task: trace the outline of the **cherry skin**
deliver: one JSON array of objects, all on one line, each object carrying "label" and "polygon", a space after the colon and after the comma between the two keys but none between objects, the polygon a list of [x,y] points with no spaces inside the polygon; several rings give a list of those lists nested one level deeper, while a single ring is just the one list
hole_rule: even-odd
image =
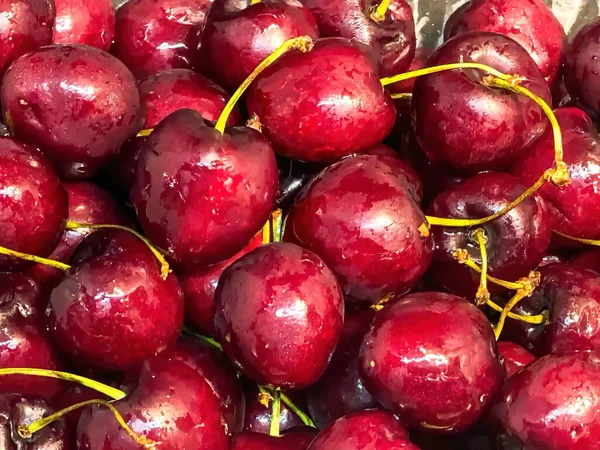
[{"label": "cherry skin", "polygon": [[[51,253],[61,235],[68,212],[68,204],[67,195],[51,165],[39,150],[9,138],[0,137],[0,211],[0,227],[2,231],[0,238],[0,245],[13,250],[45,257]],[[0,270],[6,271],[27,268],[30,264],[9,256],[0,256]]]},{"label": "cherry skin", "polygon": [[459,8],[448,20],[450,26],[446,25],[444,35],[446,39],[471,31],[484,31],[500,33],[513,39],[527,50],[537,65],[549,85],[553,85],[557,79],[562,65],[563,53],[567,43],[567,39],[562,25],[543,0],[470,0],[465,7]]},{"label": "cherry skin", "polygon": [[408,432],[402,423],[390,412],[375,410],[368,410],[345,416],[336,420],[318,434],[309,447],[309,450],[364,450],[384,448],[408,450],[419,450],[416,446],[409,441]]},{"label": "cherry skin", "polygon": [[137,367],[147,358],[172,346],[177,338],[183,322],[183,296],[174,274],[162,281],[157,260],[145,243],[130,233],[118,230],[99,230],[86,238],[77,249],[72,260],[72,267],[51,293],[47,314],[50,329],[61,348],[79,365],[111,371],[125,370]]},{"label": "cherry skin", "polygon": [[[64,366],[57,349],[45,327],[44,318],[45,301],[46,297],[41,286],[32,279],[22,274],[0,273],[0,368],[23,368],[27,367],[54,370],[63,370]],[[31,376],[7,375],[0,378],[0,393],[4,394],[17,392],[26,395],[33,395],[48,399],[65,387],[62,382],[54,379]]]},{"label": "cherry skin", "polygon": [[433,242],[428,233],[422,233],[425,218],[418,204],[418,187],[411,183],[413,175],[403,170],[403,165],[393,158],[370,155],[348,158],[330,166],[318,175],[297,197],[287,220],[285,238],[298,243],[320,256],[336,275],[346,295],[357,301],[376,303],[383,297],[391,292],[401,294],[415,286],[429,265],[433,252]]},{"label": "cherry skin", "polygon": [[1,97],[4,115],[16,137],[41,148],[46,156],[52,161],[60,176],[74,178],[86,178],[93,175],[118,153],[119,147],[141,128],[142,119],[138,93],[134,78],[124,65],[111,55],[93,47],[81,45],[52,45],[27,54],[11,65],[2,82]]},{"label": "cherry skin", "polygon": [[383,21],[376,21],[372,19],[370,14],[373,8],[377,7],[380,1],[366,0],[306,0],[305,3],[316,19],[322,37],[342,37],[355,40],[365,44],[371,48],[378,61],[378,68],[380,76],[384,77],[398,74],[406,71],[415,54],[416,40],[412,9],[405,0],[395,0],[391,1]]},{"label": "cherry skin", "polygon": [[[547,126],[547,119],[541,108],[524,95],[488,87],[482,84],[484,73],[475,69],[462,69],[442,72],[418,78],[413,93],[414,121],[417,140],[430,159],[435,162],[443,163],[464,171],[499,170],[527,154],[527,147],[543,133]],[[483,63],[507,74],[518,74],[524,78],[522,85],[547,102],[551,103],[549,88],[536,65],[525,49],[511,39],[496,33],[482,32],[468,32],[455,37],[436,49],[427,60],[428,67],[461,61]]]},{"label": "cherry skin", "polygon": [[317,25],[310,11],[297,0],[263,0],[234,14],[230,14],[219,19],[215,18],[209,21],[203,34],[202,49],[205,66],[208,72],[228,89],[235,90],[262,61],[289,39],[305,35],[315,39],[319,37]]},{"label": "cherry skin", "polygon": [[597,448],[600,429],[600,361],[597,354],[593,352],[577,352],[564,355],[549,355],[531,364],[509,379],[503,389],[492,411],[492,417],[512,436],[522,443],[526,449],[585,450]]},{"label": "cherry skin", "polygon": [[210,11],[210,16],[209,20],[218,20],[222,18],[239,12],[251,5],[251,0],[221,0],[213,2]]},{"label": "cherry skin", "polygon": [[[162,355],[158,355],[144,363],[135,389],[125,399],[112,403],[135,433],[153,441],[155,450],[228,450],[227,438],[221,413],[221,404],[207,381],[194,369],[184,362]],[[88,409],[82,414],[77,431],[78,450],[126,450],[141,448],[118,424],[112,412],[105,407],[99,406]]]},{"label": "cherry skin", "polygon": [[292,432],[279,437],[274,437],[263,434],[246,432],[235,435],[232,439],[230,445],[229,450],[306,450],[314,438],[314,434],[309,432]]},{"label": "cherry skin", "polygon": [[132,0],[124,3],[116,10],[115,39],[112,51],[133,73],[138,78],[144,78],[162,70],[178,68],[194,69],[198,65],[200,44],[208,13],[212,2],[205,0]]},{"label": "cherry skin", "polygon": [[[246,400],[246,408],[244,420],[244,432],[261,434],[266,435],[270,435],[270,426],[273,419],[272,412],[272,403],[270,399],[268,407],[261,403],[261,395],[255,383],[250,382],[246,388],[245,392]],[[296,429],[303,426],[303,422],[285,403],[281,402],[280,407],[280,417],[279,422],[280,432],[285,432],[288,430]],[[304,405],[297,398],[291,394],[287,393],[292,399],[296,405],[302,409]]]},{"label": "cherry skin", "polygon": [[16,394],[0,394],[0,447],[7,449],[32,450],[76,450],[76,446],[72,436],[73,432],[63,420],[55,421],[44,428],[32,434],[30,438],[24,439],[17,432],[18,426],[25,426],[55,412],[42,400],[35,397]]},{"label": "cherry skin", "polygon": [[[474,297],[480,280],[480,274],[463,264],[459,264],[453,254],[457,249],[466,249],[470,257],[481,267],[482,261],[479,243],[472,236],[475,229],[482,228],[487,239],[486,245],[489,274],[503,280],[515,281],[522,277],[527,277],[530,271],[535,269],[546,254],[551,239],[551,220],[548,208],[544,200],[539,195],[535,194],[522,202],[509,212],[483,225],[470,228],[432,227],[432,234],[437,247],[431,269],[437,282],[450,291],[470,299]],[[497,172],[489,172],[476,175],[453,188],[438,195],[429,206],[428,213],[435,217],[471,218],[486,217],[500,210],[520,195],[526,188],[515,176]],[[491,292],[498,292],[503,288],[490,284],[488,287]]]},{"label": "cherry skin", "polygon": [[[593,239],[600,239],[600,226],[594,218],[600,211],[600,194],[596,192],[596,187],[600,180],[600,140],[592,120],[583,111],[573,107],[556,109],[555,114],[561,128],[564,150],[564,160],[568,165],[571,183],[559,188],[547,182],[538,192],[548,201],[552,215],[553,229],[571,236]],[[522,178],[524,183],[531,183],[541,175],[545,169],[552,164],[554,157],[554,145],[551,132],[548,130],[529,150],[526,157],[515,167],[514,173]],[[578,246],[578,242],[562,240],[564,245]]]},{"label": "cherry skin", "polygon": [[283,157],[278,157],[279,177],[280,186],[279,195],[276,203],[277,207],[281,208],[285,211],[288,211],[295,198],[306,184],[311,180],[323,169],[323,165],[291,160]]},{"label": "cherry skin", "polygon": [[55,14],[54,3],[46,0],[3,0],[0,4],[0,15],[4,18],[0,35],[0,78],[4,74],[10,64],[19,57],[44,45],[52,43],[52,30]]},{"label": "cherry skin", "polygon": [[473,304],[453,295],[436,292],[423,292],[409,295],[385,306],[376,316],[370,330],[364,338],[359,359],[359,372],[369,392],[385,407],[397,413],[410,426],[422,430],[435,429],[437,433],[454,433],[466,430],[475,424],[503,383],[505,376],[504,368],[498,357],[493,330],[485,315]]},{"label": "cherry skin", "polygon": [[341,290],[333,274],[318,256],[291,243],[275,243],[260,247],[239,259],[222,273],[215,295],[215,327],[226,354],[241,367],[244,373],[259,384],[270,384],[279,387],[301,389],[314,384],[324,372],[341,334],[343,322],[344,305]]},{"label": "cherry skin", "polygon": [[113,41],[115,32],[115,12],[110,0],[91,1],[87,0],[54,0],[56,11],[56,19],[53,27],[52,44],[83,44],[93,46],[105,51],[108,51]]},{"label": "cherry skin", "polygon": [[362,44],[340,38],[327,38],[316,41],[313,50],[306,53],[295,51],[285,54],[263,72],[249,88],[247,96],[247,109],[258,116],[263,126],[263,131],[280,154],[289,158],[312,162],[329,163],[348,155],[362,151],[382,141],[392,129],[395,119],[395,111],[392,100],[384,91],[367,49]]},{"label": "cherry skin", "polygon": [[501,341],[497,343],[498,351],[504,362],[507,373],[507,377],[509,378],[526,366],[536,360],[536,357],[524,348],[517,344],[505,341]]},{"label": "cherry skin", "polygon": [[165,251],[181,266],[208,265],[228,259],[244,248],[266,222],[272,210],[278,190],[278,174],[274,153],[267,139],[256,130],[246,127],[232,127],[223,134],[207,125],[197,112],[188,109],[175,112],[161,122],[147,140],[145,151],[141,155],[131,196],[138,218],[145,233],[150,240]]}]

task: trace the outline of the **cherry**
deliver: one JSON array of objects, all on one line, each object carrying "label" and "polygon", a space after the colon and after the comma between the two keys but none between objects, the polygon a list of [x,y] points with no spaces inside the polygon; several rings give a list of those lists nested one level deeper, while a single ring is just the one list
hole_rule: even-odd
[{"label": "cherry", "polygon": [[279,207],[287,211],[302,188],[311,180],[323,169],[323,165],[291,160],[283,157],[278,157],[278,164],[280,177],[279,180],[280,185],[279,194],[276,204]]},{"label": "cherry", "polygon": [[286,238],[297,242],[320,256],[336,275],[346,295],[355,300],[376,303],[389,293],[403,294],[416,285],[431,261],[433,250],[433,242],[425,224],[425,218],[418,205],[418,186],[414,186],[412,172],[406,172],[396,159],[371,155],[345,159],[329,167],[319,174],[297,197],[287,220]]},{"label": "cherry", "polygon": [[53,27],[52,44],[83,44],[93,46],[105,51],[108,51],[113,41],[115,30],[115,14],[111,0],[88,1],[84,0],[54,0],[56,11],[56,19]]},{"label": "cherry", "polygon": [[262,244],[262,234],[258,233],[250,242],[247,246],[231,258],[219,263],[204,267],[195,267],[188,270],[184,270],[178,275],[184,295],[185,301],[185,314],[186,322],[195,330],[209,336],[216,336],[214,325],[214,296],[220,276],[227,267],[242,256],[248,253],[257,247]]},{"label": "cherry", "polygon": [[505,341],[501,341],[497,343],[498,351],[504,363],[507,373],[507,377],[509,378],[526,366],[537,359],[537,358],[524,348],[517,344]]},{"label": "cherry", "polygon": [[[262,0],[236,13],[213,19],[208,22],[203,35],[202,48],[205,67],[218,81],[231,90],[235,90],[261,62],[287,40],[296,37],[306,35],[314,39],[319,37],[317,25],[309,10],[296,0]],[[233,66],[232,61],[236,62]]]},{"label": "cherry", "polygon": [[177,281],[172,274],[163,281],[155,257],[146,244],[128,232],[119,230],[99,230],[84,239],[74,254],[71,268],[52,292],[47,313],[49,326],[60,347],[79,365],[111,371],[116,371],[134,368],[139,365],[147,358],[173,345],[179,333],[183,320],[183,297]]},{"label": "cherry", "polygon": [[341,290],[333,274],[318,256],[291,243],[275,243],[258,248],[236,261],[222,273],[215,295],[215,327],[226,354],[241,367],[245,374],[260,384],[270,384],[279,387],[301,389],[314,384],[323,374],[341,334],[344,306]]},{"label": "cherry", "polygon": [[208,126],[197,112],[190,110],[180,110],[170,115],[159,124],[148,138],[145,151],[141,155],[131,196],[139,220],[148,238],[165,251],[178,263],[184,266],[213,264],[228,259],[244,248],[266,222],[275,202],[278,187],[278,175],[274,153],[267,139],[256,130],[246,127],[229,128],[226,133]]},{"label": "cherry", "polygon": [[3,79],[1,91],[2,106],[7,123],[17,137],[41,148],[62,177],[85,178],[92,176],[116,154],[123,143],[140,129],[142,117],[140,109],[139,97],[134,78],[124,65],[111,55],[93,47],[81,45],[51,45],[28,54],[13,63]]},{"label": "cherry", "polygon": [[[550,207],[553,229],[571,236],[593,239],[600,239],[600,225],[593,217],[600,212],[600,195],[596,193],[596,186],[600,180],[600,142],[593,121],[582,111],[573,107],[566,107],[555,110],[555,115],[562,131],[563,145],[565,149],[564,160],[568,164],[571,183],[559,188],[547,183],[541,187],[539,192],[546,200]],[[513,171],[522,178],[524,183],[528,183],[544,172],[543,164],[551,164],[554,156],[552,133],[548,130],[540,139],[531,146],[526,156]],[[579,244],[571,241],[571,246]]]},{"label": "cherry", "polygon": [[[0,238],[0,245],[16,251],[45,257],[51,253],[62,233],[68,210],[67,195],[51,165],[37,149],[8,138],[0,137],[0,208],[2,212],[0,216],[0,227],[2,231]],[[26,268],[28,263],[10,256],[0,256],[0,270],[13,270]]]},{"label": "cherry", "polygon": [[52,413],[52,409],[42,400],[34,397],[15,394],[0,394],[0,447],[5,449],[34,450],[75,450],[76,446],[71,431],[64,421],[56,421],[35,433],[30,437],[23,437],[17,431],[20,426],[25,426]]},{"label": "cherry", "polygon": [[[413,97],[415,132],[420,145],[432,161],[447,164],[458,169],[474,172],[501,169],[527,154],[527,149],[547,128],[546,118],[540,107],[524,95],[488,87],[483,81],[483,72],[471,69],[461,69],[441,72],[421,77],[415,83]],[[457,36],[436,49],[427,60],[428,67],[457,62],[472,62],[485,64],[507,74],[518,74],[522,79],[520,85],[528,89],[547,103],[551,102],[549,89],[538,68],[525,49],[510,38],[495,33],[483,32],[469,32]]]},{"label": "cherry", "polygon": [[592,352],[577,352],[564,355],[549,355],[531,364],[509,379],[504,387],[492,412],[494,419],[500,423],[508,433],[518,440],[528,449],[554,449],[585,450],[594,448],[597,444],[600,431],[600,361],[597,354]]},{"label": "cherry", "polygon": [[232,14],[238,13],[252,4],[252,0],[218,0],[213,2],[210,11],[210,16],[209,20],[214,19],[218,20],[223,17],[226,17]]},{"label": "cherry", "polygon": [[[262,395],[254,383],[250,383],[246,390],[246,408],[244,420],[244,431],[266,435],[270,434],[271,421],[275,420],[272,413],[272,398],[268,397],[268,406],[262,403]],[[285,403],[281,402],[279,420],[279,431],[284,432],[303,426],[303,422]]]},{"label": "cherry", "polygon": [[314,438],[314,434],[307,432],[292,432],[280,437],[268,436],[264,434],[246,432],[235,435],[232,439],[230,445],[229,450],[306,450]]},{"label": "cherry", "polygon": [[111,51],[124,62],[137,78],[143,78],[163,70],[177,68],[193,69],[198,65],[200,43],[208,12],[212,2],[207,0],[132,0],[124,3],[116,10],[115,40]]},{"label": "cherry", "polygon": [[[228,445],[221,410],[221,404],[207,381],[194,369],[184,362],[163,355],[159,355],[145,362],[142,368],[137,386],[133,392],[125,398],[112,404],[125,419],[128,425],[140,441],[154,444],[154,448],[162,450],[228,450]],[[77,431],[78,450],[125,450],[141,448],[121,427],[109,409],[100,406],[85,410],[82,414]]]},{"label": "cherry", "polygon": [[338,419],[321,431],[310,445],[308,450],[363,450],[384,448],[410,450],[419,450],[415,445],[410,443],[407,430],[392,413],[378,410],[368,410],[348,415]]},{"label": "cherry", "polygon": [[359,359],[359,372],[369,392],[385,407],[395,412],[412,427],[419,429],[433,429],[440,433],[460,432],[470,428],[480,417],[504,382],[505,371],[498,357],[493,330],[484,314],[474,304],[453,295],[436,292],[423,292],[409,295],[385,306],[376,316],[370,330],[364,338]]},{"label": "cherry", "polygon": [[[507,213],[478,227],[467,228],[435,227],[431,229],[436,246],[436,250],[431,270],[436,281],[451,292],[471,298],[475,296],[481,277],[479,273],[462,264],[457,264],[454,251],[466,248],[469,258],[481,266],[482,260],[480,245],[473,235],[474,229],[483,229],[486,241],[488,274],[504,280],[517,280],[528,275],[530,271],[535,269],[545,255],[550,242],[551,232],[550,214],[544,200],[539,195],[533,194]],[[527,188],[521,184],[519,179],[511,175],[497,172],[490,172],[475,175],[452,189],[441,193],[431,203],[427,213],[437,217],[470,218],[486,217],[500,210],[518,197]],[[499,288],[494,285],[489,285],[491,292],[498,292]]]},{"label": "cherry", "polygon": [[[406,72],[416,71],[425,67],[426,61],[432,50],[424,47],[418,47],[415,51],[415,55],[412,61],[406,70]],[[390,91],[396,93],[412,93],[413,91],[415,82],[417,78],[415,77],[390,85]],[[398,99],[396,99],[396,105],[398,105]],[[405,98],[411,99],[407,95]]]},{"label": "cherry", "polygon": [[382,141],[392,129],[396,117],[392,99],[385,93],[368,53],[362,44],[340,38],[328,38],[316,41],[313,50],[307,53],[295,52],[287,53],[259,76],[249,89],[247,97],[247,109],[258,116],[263,126],[263,131],[280,154],[289,158],[314,162],[329,163],[348,155],[362,151]]},{"label": "cherry", "polygon": [[553,85],[558,77],[562,64],[563,53],[567,40],[563,27],[543,0],[470,0],[465,7],[459,8],[449,19],[444,31],[445,38],[449,38],[471,31],[484,31],[500,33],[513,39],[527,50],[537,65],[549,85]]},{"label": "cherry", "polygon": [[4,18],[0,35],[0,76],[4,75],[5,71],[12,62],[21,56],[36,49],[41,46],[50,44],[52,40],[52,30],[55,14],[54,3],[47,0],[28,0],[10,1],[4,0],[0,5],[0,13]]},{"label": "cherry", "polygon": [[375,16],[373,12],[380,2],[372,0],[306,0],[305,4],[313,14],[317,22],[322,37],[342,37],[355,40],[369,46],[377,59],[379,72],[382,77],[393,75],[406,71],[415,55],[416,40],[413,13],[409,3],[404,0],[394,0],[390,2],[382,18]]},{"label": "cherry", "polygon": [[[44,322],[45,296],[41,286],[25,275],[0,273],[0,368],[19,368],[28,367],[55,370],[62,370],[63,364],[59,354],[46,329]],[[2,377],[0,385],[0,394],[17,392],[26,395],[34,395],[49,399],[64,387],[60,381],[54,379],[28,376],[13,375],[8,377]]]}]

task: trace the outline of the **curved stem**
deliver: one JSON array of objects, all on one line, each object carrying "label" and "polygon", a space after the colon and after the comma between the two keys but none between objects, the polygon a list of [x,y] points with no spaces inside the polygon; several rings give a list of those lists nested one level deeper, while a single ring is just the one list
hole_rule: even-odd
[{"label": "curved stem", "polygon": [[136,137],[146,137],[150,135],[154,130],[154,128],[149,128],[151,129],[144,129],[137,133]]},{"label": "curved stem", "polygon": [[194,332],[188,328],[184,326],[182,330],[183,333],[187,335],[201,340],[207,343],[212,346],[216,349],[223,352],[223,348],[221,344],[214,339],[210,337],[199,334]]},{"label": "curved stem", "polygon": [[568,235],[560,232],[556,230],[553,230],[554,233],[564,238],[571,240],[589,245],[596,246],[600,246],[600,240],[596,240],[583,238],[580,238]]},{"label": "curved stem", "polygon": [[461,63],[453,63],[419,69],[392,76],[382,78],[380,81],[383,86],[385,86],[410,79],[441,72],[460,69],[477,69],[488,73],[500,79],[510,80],[512,77],[484,64],[469,62],[465,62]]},{"label": "curved stem", "polygon": [[[544,325],[548,324],[548,318],[549,314],[548,311],[544,311],[542,314],[529,316],[517,314],[509,312],[506,317],[516,320],[535,325]],[[502,312],[504,308],[500,306],[491,300],[489,300],[486,304],[494,310],[498,312]]]},{"label": "curved stem", "polygon": [[0,254],[14,257],[20,259],[37,263],[52,267],[60,270],[65,271],[71,268],[71,266],[58,261],[53,260],[29,254],[24,253],[9,249],[5,247],[0,246]]},{"label": "curved stem", "polygon": [[[511,282],[500,279],[487,274],[486,277],[488,281],[497,285],[505,288],[511,290],[516,290],[523,289],[526,287],[521,283],[515,282]],[[459,260],[459,262],[465,264],[470,268],[478,272],[478,273],[482,273],[482,269],[471,259],[467,255],[467,259],[463,260]]]},{"label": "curved stem", "polygon": [[527,296],[527,292],[524,290],[519,290],[511,299],[502,310],[500,317],[496,326],[494,329],[496,340],[498,340],[503,329],[506,318],[513,308],[515,306],[524,298]]},{"label": "curved stem", "polygon": [[280,57],[287,52],[295,49],[305,53],[313,49],[313,40],[308,36],[302,36],[290,39],[285,42],[259,64],[234,93],[228,102],[225,106],[218,119],[215,128],[222,134],[224,133],[227,121],[236,103],[248,87],[261,72],[273,63]]},{"label": "curved stem", "polygon": [[316,429],[316,426],[311,418],[293,403],[289,397],[282,392],[280,393],[281,401],[299,417],[305,425]]},{"label": "curved stem", "polygon": [[118,400],[126,397],[126,393],[120,390],[88,378],[64,372],[44,369],[26,368],[5,368],[0,370],[0,376],[7,375],[21,375],[34,376],[58,379],[71,382],[74,382],[99,392],[113,399]]},{"label": "curved stem", "polygon": [[384,20],[385,20],[385,16],[389,7],[391,0],[382,0],[378,6],[372,10],[370,15],[371,19],[375,21],[376,22],[380,22]]},{"label": "curved stem", "polygon": [[393,93],[389,95],[391,96],[390,97],[395,100],[396,99],[401,99],[405,98],[412,99],[412,93]]},{"label": "curved stem", "polygon": [[269,435],[273,436],[280,436],[280,412],[281,400],[280,391],[276,388],[272,393],[273,400],[272,407],[272,412],[271,419]]},{"label": "curved stem", "polygon": [[476,295],[476,302],[479,306],[485,304],[490,298],[490,294],[487,285],[487,272],[488,268],[487,259],[487,250],[486,248],[487,238],[483,229],[479,228],[472,233],[472,237],[479,246],[482,261],[480,277],[480,283]]},{"label": "curved stem", "polygon": [[89,224],[67,221],[66,228],[71,229],[80,229],[84,228],[93,229],[116,229],[129,232],[146,244],[146,245],[152,252],[161,265],[161,276],[163,280],[166,280],[170,272],[170,268],[168,263],[164,257],[148,239],[133,229],[121,225],[109,224]]}]

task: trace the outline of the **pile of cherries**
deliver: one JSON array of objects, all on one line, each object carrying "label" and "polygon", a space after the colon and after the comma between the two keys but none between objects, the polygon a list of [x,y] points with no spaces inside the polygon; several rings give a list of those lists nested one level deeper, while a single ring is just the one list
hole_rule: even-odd
[{"label": "pile of cherries", "polygon": [[115,11],[109,0],[0,0],[0,96],[3,126],[0,141],[0,443],[2,449],[81,450],[600,450],[600,248],[600,118],[600,18],[586,25],[569,43],[562,27],[543,0],[468,0],[445,23],[444,43],[435,49],[417,48],[412,9],[404,0],[129,0]]}]

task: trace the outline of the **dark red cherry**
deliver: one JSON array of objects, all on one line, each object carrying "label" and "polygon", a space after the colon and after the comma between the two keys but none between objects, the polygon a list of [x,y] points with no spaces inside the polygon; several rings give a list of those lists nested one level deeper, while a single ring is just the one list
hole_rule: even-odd
[{"label": "dark red cherry", "polygon": [[[600,140],[592,120],[583,111],[573,107],[556,109],[555,114],[561,128],[564,150],[564,160],[568,165],[571,183],[559,188],[550,183],[543,185],[539,191],[550,206],[553,229],[572,236],[593,239],[600,239],[600,224],[594,218],[600,211],[600,193],[595,191],[600,179]],[[514,172],[528,184],[533,183],[554,161],[554,144],[551,130],[549,130],[530,148],[525,158],[516,167]],[[569,241],[577,247],[577,242]]]},{"label": "dark red cherry", "polygon": [[292,432],[279,437],[270,436],[259,433],[244,432],[236,435],[231,440],[229,450],[306,450],[314,438],[314,434],[309,432]]},{"label": "dark red cherry", "polygon": [[[272,403],[270,398],[267,406],[261,402],[261,395],[255,383],[250,382],[245,391],[246,401],[246,408],[244,420],[244,431],[266,435],[270,435],[270,427],[273,419],[272,410]],[[282,432],[304,426],[302,420],[283,402],[281,402],[279,423],[280,431]],[[304,400],[290,393],[286,393],[289,397],[291,394],[292,400],[297,406],[303,409],[304,405],[297,400]]]},{"label": "dark red cherry", "polygon": [[498,352],[503,360],[507,373],[507,377],[509,378],[513,375],[532,362],[536,360],[535,356],[521,346],[512,342],[504,341],[497,342]]},{"label": "dark red cherry", "polygon": [[402,423],[390,412],[375,410],[369,410],[348,415],[338,419],[320,432],[310,446],[308,450],[361,450],[378,449],[419,450],[416,446],[409,441],[408,432]]},{"label": "dark red cherry", "polygon": [[57,420],[26,438],[21,437],[17,432],[18,426],[26,426],[55,412],[43,400],[30,396],[23,396],[19,394],[0,394],[0,447],[7,450],[17,449],[22,450],[76,450],[76,445],[73,438],[73,432],[63,420]]},{"label": "dark red cherry", "polygon": [[[144,362],[137,386],[130,395],[119,401],[112,403],[135,433],[153,441],[155,450],[228,450],[228,446],[220,402],[210,385],[199,373],[184,362],[161,355]],[[110,410],[103,406],[98,406],[87,410],[82,414],[77,431],[78,450],[131,450],[141,448],[123,429],[118,423]]]},{"label": "dark red cherry", "polygon": [[207,265],[228,259],[244,248],[267,221],[274,205],[278,188],[278,175],[275,157],[270,144],[262,134],[248,127],[233,127],[223,134],[208,126],[197,112],[187,109],[175,112],[161,122],[147,140],[146,147],[140,159],[131,196],[139,220],[145,233],[151,241],[164,250],[182,266]]},{"label": "dark red cherry", "polygon": [[348,155],[362,151],[382,141],[392,129],[395,119],[395,109],[392,100],[384,91],[367,49],[362,44],[342,38],[328,38],[316,41],[312,52],[302,53],[297,51],[287,53],[263,72],[249,88],[247,98],[247,109],[258,116],[263,126],[263,131],[281,155],[294,159],[315,162],[329,163]]},{"label": "dark red cherry", "polygon": [[391,0],[383,21],[375,21],[371,16],[371,12],[381,3],[376,0],[306,0],[305,4],[313,14],[317,22],[322,37],[342,37],[355,40],[369,46],[377,59],[379,73],[382,77],[399,74],[406,71],[414,57],[416,44],[415,27],[412,10],[408,2],[404,0]]},{"label": "dark red cherry", "polygon": [[217,0],[212,3],[210,11],[210,19],[218,20],[219,19],[239,12],[251,5],[252,1],[250,0]]},{"label": "dark red cherry", "polygon": [[236,13],[213,19],[208,22],[203,35],[202,47],[204,68],[217,80],[230,90],[235,90],[262,61],[289,39],[301,36],[308,36],[314,39],[319,37],[317,25],[310,11],[297,0],[262,0]]},{"label": "dark red cherry", "polygon": [[[44,257],[49,255],[55,246],[63,230],[68,211],[67,195],[51,165],[39,150],[9,138],[0,137],[0,209],[2,213],[0,217],[0,245],[13,250]],[[7,271],[27,267],[29,263],[7,256],[0,256],[0,270]]]},{"label": "dark red cherry", "polygon": [[193,329],[205,335],[216,337],[214,326],[214,296],[220,276],[227,267],[242,256],[253,250],[262,244],[262,233],[258,233],[250,242],[247,246],[231,258],[219,263],[204,267],[191,268],[187,270],[182,270],[178,275],[184,295],[185,301],[185,313],[186,323],[190,325]]},{"label": "dark red cherry", "polygon": [[55,14],[54,2],[46,0],[3,0],[0,4],[0,14],[4,18],[0,32],[0,76],[3,76],[9,65],[19,57],[44,45],[52,43],[52,30]]},{"label": "dark red cherry", "polygon": [[124,370],[137,367],[147,358],[173,345],[179,333],[183,320],[183,296],[174,274],[162,281],[158,262],[146,244],[130,233],[118,230],[100,230],[85,238],[77,249],[72,260],[72,267],[52,292],[47,313],[49,326],[60,347],[79,365],[111,371]]},{"label": "dark red cherry", "polygon": [[52,44],[83,44],[93,46],[108,51],[113,41],[115,32],[115,12],[111,0],[54,0],[56,8],[56,18],[53,29]]},{"label": "dark red cherry", "polygon": [[286,238],[296,242],[319,255],[335,273],[346,295],[355,300],[376,303],[384,296],[390,293],[402,294],[415,286],[429,265],[433,251],[433,241],[424,227],[425,218],[418,204],[418,187],[413,184],[413,171],[408,175],[394,158],[369,155],[345,159],[327,168],[308,184],[296,199],[287,220]]},{"label": "dark red cherry", "polygon": [[177,68],[193,69],[198,65],[200,44],[208,12],[212,2],[207,0],[132,0],[124,3],[116,10],[115,41],[111,50],[133,73],[138,78],[143,78],[163,70]]},{"label": "dark red cherry", "polygon": [[[44,314],[46,297],[40,285],[27,276],[20,274],[0,273],[0,368],[35,368],[55,370],[63,370],[64,366],[59,354],[46,329],[44,321]],[[35,395],[48,399],[65,387],[62,382],[54,379],[34,376],[7,375],[0,378],[0,393],[20,393],[26,395]]]},{"label": "dark red cherry", "polygon": [[394,300],[377,313],[373,323],[362,344],[359,363],[359,372],[369,392],[385,407],[397,413],[409,426],[423,430],[434,429],[440,433],[449,433],[467,430],[478,420],[504,382],[505,370],[498,356],[493,330],[485,315],[474,304],[453,295],[436,292],[421,292]]},{"label": "dark red cherry", "polygon": [[485,31],[499,33],[512,38],[527,50],[537,65],[549,85],[553,85],[559,74],[562,65],[563,53],[567,40],[563,27],[552,11],[543,0],[470,0],[465,7],[459,8],[448,20],[450,26],[446,25],[444,32],[446,39],[470,31]]},{"label": "dark red cherry", "polygon": [[[524,95],[486,86],[481,82],[485,73],[474,69],[462,69],[442,72],[418,78],[415,83],[413,99],[415,132],[419,143],[430,159],[459,169],[473,172],[502,169],[527,154],[527,147],[543,133],[547,126],[547,119],[540,107]],[[488,65],[506,74],[517,74],[523,78],[522,86],[528,89],[548,103],[552,103],[549,88],[536,65],[525,49],[508,37],[488,32],[468,32],[455,37],[436,49],[427,60],[428,67],[457,62],[474,62]]]},{"label": "dark red cherry", "polygon": [[[469,228],[465,227],[458,228],[437,226],[432,228],[433,239],[436,244],[436,249],[431,269],[434,277],[445,289],[470,299],[474,298],[480,279],[480,274],[463,264],[459,264],[453,254],[457,249],[466,249],[471,259],[481,266],[482,261],[479,243],[473,236],[473,230],[482,228],[487,239],[486,246],[489,275],[505,280],[514,281],[526,276],[537,267],[546,253],[550,242],[551,232],[551,220],[547,205],[540,195],[534,194],[507,213],[483,225]],[[444,218],[448,217],[464,219],[486,217],[502,209],[524,192],[526,188],[515,176],[497,172],[489,172],[476,175],[453,188],[438,195],[429,206],[428,213],[433,216]],[[492,292],[501,290],[495,284],[488,287]]]},{"label": "dark red cherry", "polygon": [[343,321],[344,305],[341,290],[334,275],[318,256],[293,244],[285,243],[276,243],[260,247],[239,259],[225,270],[220,278],[215,297],[215,327],[226,354],[239,365],[248,376],[260,384],[269,384],[280,387],[301,389],[312,385],[321,377],[325,370],[341,334]]},{"label": "dark red cherry", "polygon": [[507,432],[523,444],[526,449],[589,450],[597,448],[600,431],[600,360],[595,352],[577,352],[566,355],[549,355],[531,364],[507,381],[492,412],[494,419],[502,425]]},{"label": "dark red cherry", "polygon": [[106,52],[93,47],[81,45],[52,45],[27,54],[11,65],[3,79],[1,91],[2,107],[6,120],[16,137],[39,147],[52,162],[61,176],[73,178],[86,178],[93,175],[118,153],[120,146],[140,129],[142,122],[138,92],[133,76],[121,62]]}]

